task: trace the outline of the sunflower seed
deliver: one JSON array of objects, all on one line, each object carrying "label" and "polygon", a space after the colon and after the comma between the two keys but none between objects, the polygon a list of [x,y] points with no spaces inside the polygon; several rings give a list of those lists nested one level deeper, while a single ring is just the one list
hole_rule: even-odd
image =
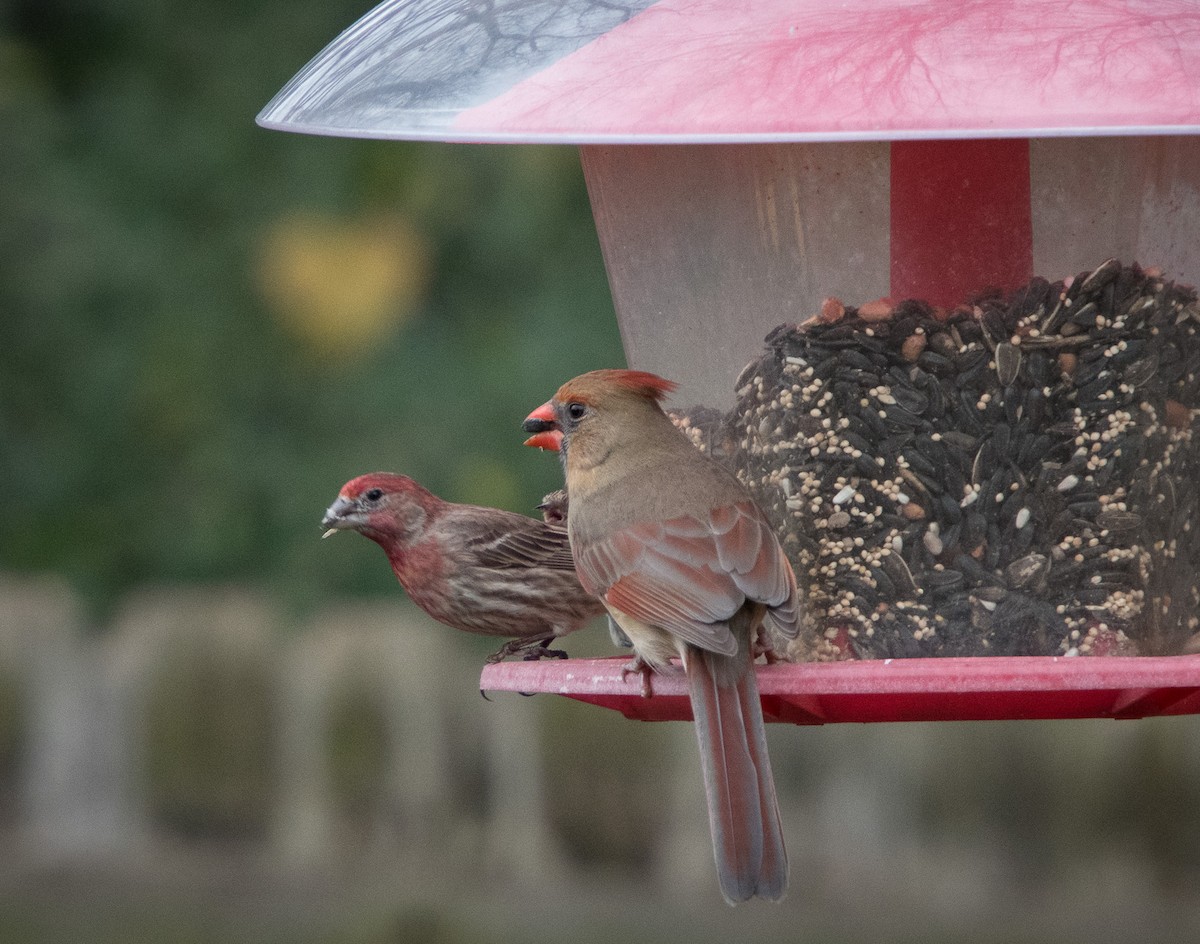
[{"label": "sunflower seed", "polygon": [[1048,569],[1048,558],[1044,555],[1037,553],[1032,553],[1011,562],[1005,569],[1005,578],[1010,587],[1019,588],[1034,581],[1038,577],[1044,575]]},{"label": "sunflower seed", "polygon": [[1022,360],[1022,352],[1015,344],[1004,342],[997,345],[995,353],[996,370],[1001,386],[1006,387],[1014,383],[1018,376]]}]

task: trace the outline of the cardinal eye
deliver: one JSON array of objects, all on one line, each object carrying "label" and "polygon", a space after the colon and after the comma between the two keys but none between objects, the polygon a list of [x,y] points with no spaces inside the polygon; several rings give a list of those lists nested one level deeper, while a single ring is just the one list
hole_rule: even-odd
[{"label": "cardinal eye", "polygon": [[367,491],[364,496],[367,501],[372,502],[376,502],[383,496],[383,490],[377,487]]},{"label": "cardinal eye", "polygon": [[569,418],[576,421],[580,420],[586,413],[586,408],[583,403],[575,402],[570,402],[567,407],[567,413]]}]

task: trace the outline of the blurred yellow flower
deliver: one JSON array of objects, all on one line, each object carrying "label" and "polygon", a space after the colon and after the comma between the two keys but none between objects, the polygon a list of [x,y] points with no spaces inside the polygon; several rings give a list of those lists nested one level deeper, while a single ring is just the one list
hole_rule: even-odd
[{"label": "blurred yellow flower", "polygon": [[284,327],[321,354],[343,357],[356,353],[411,317],[425,290],[429,278],[430,254],[423,238],[405,218],[397,214],[350,220],[304,213],[277,220],[265,234],[259,259],[257,277],[261,292]]},{"label": "blurred yellow flower", "polygon": [[522,494],[521,485],[510,466],[489,455],[468,452],[456,462],[452,474],[454,500],[465,503],[487,505],[530,515],[540,515],[533,507],[522,508],[519,499]]}]

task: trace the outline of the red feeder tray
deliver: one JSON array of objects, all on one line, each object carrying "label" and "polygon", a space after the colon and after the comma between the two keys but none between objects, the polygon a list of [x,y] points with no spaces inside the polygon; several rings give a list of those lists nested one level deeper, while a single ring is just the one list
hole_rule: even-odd
[{"label": "red feeder tray", "polygon": [[[851,722],[1112,718],[1123,719],[1200,713],[1200,655],[1162,657],[1008,657],[880,660],[855,662],[759,665],[756,670],[766,721],[806,725]],[[628,657],[497,663],[484,667],[480,682],[483,691],[551,692],[619,711],[627,718],[646,721],[691,720],[686,681],[681,672],[651,676],[651,697],[644,697],[640,675],[621,673]]]}]

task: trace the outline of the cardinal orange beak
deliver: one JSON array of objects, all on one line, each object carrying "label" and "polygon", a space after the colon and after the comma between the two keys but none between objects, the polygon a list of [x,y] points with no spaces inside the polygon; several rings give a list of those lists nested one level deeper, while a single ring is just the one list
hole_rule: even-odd
[{"label": "cardinal orange beak", "polygon": [[533,411],[526,419],[523,424],[523,430],[534,434],[524,441],[524,445],[556,452],[560,451],[562,440],[562,434],[558,427],[555,413],[551,402],[549,401]]}]

